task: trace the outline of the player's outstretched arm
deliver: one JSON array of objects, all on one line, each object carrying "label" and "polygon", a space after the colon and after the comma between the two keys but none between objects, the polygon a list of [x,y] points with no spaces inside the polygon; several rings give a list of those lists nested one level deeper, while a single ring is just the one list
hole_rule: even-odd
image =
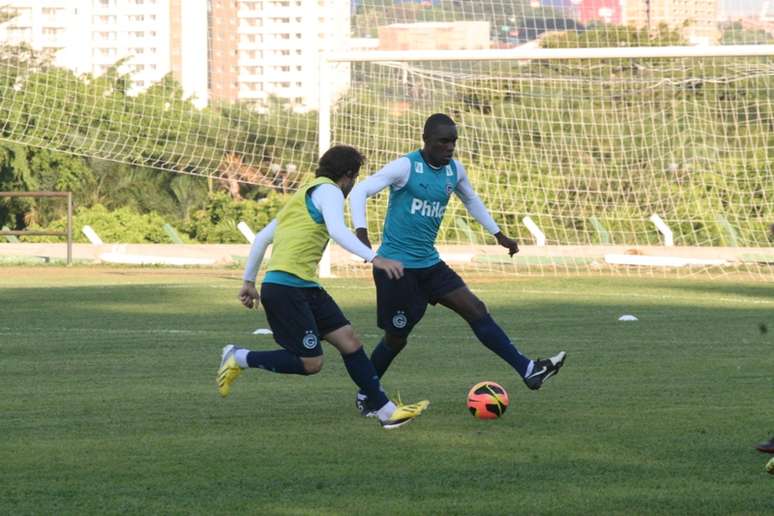
[{"label": "player's outstretched arm", "polygon": [[248,308],[258,308],[259,295],[255,286],[255,281],[266,251],[273,238],[277,225],[277,221],[275,218],[256,235],[246,262],[246,266],[243,275],[243,284],[239,291],[238,298],[243,305]]},{"label": "player's outstretched arm", "polygon": [[375,255],[371,249],[360,242],[352,232],[348,229],[344,220],[344,194],[338,186],[324,184],[319,186],[312,192],[311,199],[313,204],[322,214],[329,236],[337,243],[352,253],[357,255],[370,263]]},{"label": "player's outstretched arm", "polygon": [[509,256],[513,256],[515,254],[519,252],[518,244],[516,240],[512,239],[505,235],[501,232],[499,232],[494,235],[499,245],[500,245],[508,249]]},{"label": "player's outstretched arm", "polygon": [[373,267],[384,271],[390,279],[399,279],[404,275],[403,264],[399,261],[376,256],[372,262]]},{"label": "player's outstretched arm", "polygon": [[496,238],[498,244],[508,249],[509,255],[512,256],[519,251],[517,242],[502,233],[484,204],[476,193],[467,177],[464,167],[458,162],[456,162],[459,178],[455,193],[463,203],[469,213],[491,234]]},{"label": "player's outstretched arm", "polygon": [[254,282],[245,280],[239,292],[238,297],[243,306],[247,308],[258,308],[260,299],[260,295],[257,290]]},{"label": "player's outstretched arm", "polygon": [[372,245],[369,238],[368,231],[366,227],[362,227],[355,230],[355,234],[360,241],[366,246],[370,249],[372,249]]},{"label": "player's outstretched arm", "polygon": [[312,194],[312,200],[314,204],[322,213],[328,232],[332,239],[347,250],[372,263],[374,267],[383,270],[390,278],[395,279],[402,277],[403,273],[403,266],[401,262],[378,257],[373,251],[348,230],[345,224],[343,211],[344,205],[344,197],[341,190],[330,185],[321,185]]},{"label": "player's outstretched arm", "polygon": [[403,157],[389,163],[372,175],[356,184],[349,195],[349,201],[353,225],[356,229],[357,236],[367,247],[371,246],[367,230],[366,204],[368,199],[388,187],[401,188],[406,184],[410,175],[411,162],[408,158]]}]

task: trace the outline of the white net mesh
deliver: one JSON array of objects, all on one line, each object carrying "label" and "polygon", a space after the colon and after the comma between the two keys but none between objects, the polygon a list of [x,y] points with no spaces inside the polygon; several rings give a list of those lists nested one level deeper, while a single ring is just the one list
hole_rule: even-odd
[{"label": "white net mesh", "polygon": [[[494,243],[458,202],[451,202],[438,240],[446,244],[446,255],[470,271],[499,272],[590,271],[604,269],[638,273],[675,270],[713,274],[734,271],[769,274],[774,260],[774,187],[772,182],[774,55],[767,56],[658,58],[646,55],[632,59],[420,60],[415,56],[353,63],[351,89],[335,106],[332,126],[335,141],[351,143],[366,150],[373,167],[420,147],[423,118],[436,111],[452,115],[461,130],[456,155],[466,166],[471,180],[504,232],[528,244],[514,261],[503,256],[504,250],[481,244]],[[724,13],[711,2],[632,2],[622,8],[618,2],[543,2],[540,8],[509,2],[434,2],[423,8],[412,4],[383,8],[366,1],[365,18],[379,25],[379,16],[391,16],[404,23],[378,29],[381,50],[477,50],[477,27],[437,21],[484,20],[490,24],[490,46],[534,48],[638,47],[770,43],[774,29],[758,19],[721,23]],[[387,194],[371,203],[370,231],[377,234],[387,206]],[[732,14],[767,13],[765,4],[747,5],[748,13],[729,3]],[[587,19],[603,12],[609,19]]]},{"label": "white net mesh", "polygon": [[[471,180],[505,233],[518,236],[523,243],[538,243],[521,220],[528,215],[543,233],[548,246],[661,246],[666,240],[650,217],[657,214],[671,230],[674,246],[708,248],[697,256],[720,258],[710,247],[770,247],[774,238],[768,226],[774,221],[774,187],[771,162],[772,145],[774,62],[771,58],[727,58],[649,59],[622,61],[491,61],[468,63],[357,63],[351,93],[338,104],[334,119],[335,137],[365,149],[373,162],[383,163],[417,147],[424,116],[435,111],[450,113],[461,129],[457,156],[466,166]],[[488,239],[459,202],[448,209],[440,240],[456,244],[482,244]],[[546,266],[590,264],[603,250],[584,258],[568,248],[567,259],[544,261]],[[373,204],[371,231],[376,231],[386,208],[386,196]],[[541,260],[525,258],[523,265],[539,265]],[[659,254],[681,254],[663,250]]]},{"label": "white net mesh", "polygon": [[[508,260],[457,201],[451,203],[439,238],[447,256],[457,256],[460,267],[488,272],[595,270],[601,267],[640,272],[666,269],[611,265],[604,255],[673,256],[695,260],[691,272],[740,270],[768,276],[773,261],[774,185],[771,166],[774,153],[774,57],[735,57],[442,61],[339,62],[329,88],[333,96],[331,142],[356,145],[368,156],[370,171],[420,146],[423,120],[433,112],[447,112],[460,124],[459,158],[466,166],[473,184],[503,230],[527,245],[515,261]],[[236,188],[245,182],[288,193],[313,172],[318,151],[318,53],[351,50],[451,50],[707,45],[772,44],[774,16],[768,2],[565,0],[476,0],[454,1],[308,0],[243,2],[91,0],[77,4],[63,0],[5,1],[0,25],[0,141],[195,176],[216,178]],[[183,64],[191,47],[180,10],[203,8],[207,107],[189,88]],[[372,236],[377,236],[387,202],[384,194],[368,204]],[[361,268],[346,256],[335,256],[334,267],[344,274],[357,273]],[[75,32],[87,33],[76,61],[70,43]],[[544,247],[525,224],[528,215],[546,238]],[[664,247],[670,237],[652,221],[653,214],[665,222],[675,247]],[[89,23],[77,24],[85,10]]]}]

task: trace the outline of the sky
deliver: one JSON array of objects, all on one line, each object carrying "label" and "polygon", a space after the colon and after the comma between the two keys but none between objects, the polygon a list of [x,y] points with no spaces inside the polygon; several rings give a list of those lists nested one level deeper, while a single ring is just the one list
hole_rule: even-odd
[{"label": "sky", "polygon": [[723,8],[723,12],[732,17],[759,13],[765,0],[721,0],[721,4]]}]

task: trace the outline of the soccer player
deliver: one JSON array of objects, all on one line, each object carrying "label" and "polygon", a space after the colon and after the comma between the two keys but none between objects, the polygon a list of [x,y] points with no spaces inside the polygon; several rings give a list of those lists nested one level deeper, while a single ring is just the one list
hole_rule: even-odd
[{"label": "soccer player", "polygon": [[[519,251],[517,242],[503,234],[469,183],[464,166],[453,157],[458,135],[456,125],[446,114],[434,114],[425,121],[423,135],[424,147],[390,163],[355,186],[350,196],[352,218],[358,238],[370,248],[366,217],[366,200],[389,186],[390,196],[378,256],[398,260],[404,264],[404,276],[396,281],[379,269],[374,269],[373,274],[377,292],[377,323],[385,334],[372,353],[371,359],[381,379],[393,360],[405,348],[411,329],[422,319],[428,304],[438,303],[451,309],[466,320],[481,343],[512,366],[530,389],[537,390],[562,367],[567,353],[561,352],[548,359],[532,360],[521,354],[488,312],[485,304],[472,293],[461,278],[440,258],[435,246],[435,240],[451,193],[456,194],[468,211],[512,256]],[[356,397],[357,408],[365,415],[372,415],[367,406],[369,394],[361,390]]]},{"label": "soccer player", "polygon": [[[274,220],[258,233],[251,248],[238,297],[243,305],[249,308],[257,307],[258,300],[262,303],[275,340],[284,349],[271,351],[252,351],[230,345],[224,346],[217,376],[218,392],[224,397],[228,395],[232,384],[245,368],[258,368],[282,374],[312,375],[320,371],[323,363],[323,352],[320,339],[327,340],[340,352],[349,375],[362,392],[367,393],[370,410],[374,411],[385,429],[397,428],[417,417],[430,404],[426,400],[415,404],[396,406],[381,390],[377,374],[349,323],[335,302],[318,283],[316,270],[329,236],[346,249],[368,261],[392,282],[403,276],[403,266],[399,261],[377,256],[346,228],[343,213],[345,198],[352,188],[364,159],[356,149],[346,146],[333,146],[320,158],[315,180],[299,189],[289,200]],[[254,284],[266,249],[273,240],[273,249],[259,294]]]},{"label": "soccer player", "polygon": [[759,443],[756,447],[757,450],[761,452],[766,453],[774,454],[774,438],[773,438],[768,441]]}]

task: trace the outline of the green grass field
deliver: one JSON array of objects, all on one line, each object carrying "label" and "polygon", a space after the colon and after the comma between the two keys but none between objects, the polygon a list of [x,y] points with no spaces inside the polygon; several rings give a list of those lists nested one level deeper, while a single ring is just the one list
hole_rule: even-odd
[{"label": "green grass field", "polygon": [[[464,321],[442,308],[431,309],[384,380],[388,390],[409,401],[427,397],[433,402],[428,412],[408,426],[389,432],[354,412],[354,389],[335,350],[327,345],[324,371],[313,377],[285,377],[261,371],[245,371],[226,400],[218,397],[214,381],[221,346],[229,342],[258,349],[273,349],[272,337],[251,335],[256,328],[267,326],[262,312],[250,312],[237,304],[240,271],[173,271],[154,269],[0,267],[0,514],[452,514],[773,514],[774,478],[763,471],[766,458],[752,447],[774,433],[774,283],[589,277],[471,281],[471,286],[525,353],[538,357],[564,349],[569,353],[565,369],[539,392],[528,391],[510,368],[478,343]],[[370,352],[377,340],[373,287],[367,280],[332,280],[325,284],[353,322]],[[486,379],[499,382],[509,391],[512,406],[500,421],[477,421],[466,411],[465,398],[469,386]],[[616,322],[623,313],[638,315],[640,322]]]}]

